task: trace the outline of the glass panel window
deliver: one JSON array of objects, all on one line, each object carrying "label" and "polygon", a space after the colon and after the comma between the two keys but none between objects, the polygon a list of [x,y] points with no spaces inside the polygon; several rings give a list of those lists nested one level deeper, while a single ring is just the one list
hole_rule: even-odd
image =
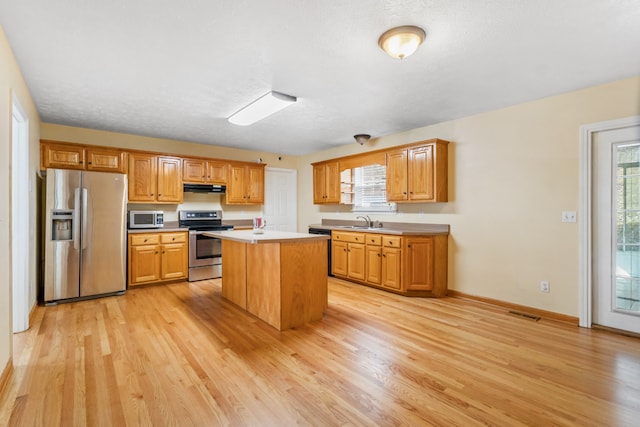
[{"label": "glass panel window", "polygon": [[386,166],[375,164],[352,169],[353,191],[353,204],[352,211],[357,212],[396,212],[396,204],[387,202],[386,193]]},{"label": "glass panel window", "polygon": [[616,194],[614,218],[616,218],[616,245],[617,249],[613,266],[616,272],[615,309],[625,311],[640,313],[640,175],[640,144],[630,144],[616,147],[615,157],[616,161],[615,170]]}]

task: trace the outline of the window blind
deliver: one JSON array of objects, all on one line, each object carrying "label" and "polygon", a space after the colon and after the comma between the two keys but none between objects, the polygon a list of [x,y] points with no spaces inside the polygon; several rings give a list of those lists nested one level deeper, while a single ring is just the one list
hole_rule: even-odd
[{"label": "window blind", "polygon": [[367,211],[371,212],[384,211],[395,211],[395,203],[391,203],[387,202],[386,193],[386,166],[374,164],[353,169],[354,198],[352,211]]}]

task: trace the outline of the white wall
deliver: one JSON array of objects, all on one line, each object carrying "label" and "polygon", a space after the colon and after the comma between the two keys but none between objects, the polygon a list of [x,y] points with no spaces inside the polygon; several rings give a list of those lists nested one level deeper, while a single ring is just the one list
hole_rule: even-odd
[{"label": "white wall", "polygon": [[[510,302],[578,317],[578,224],[561,223],[561,211],[566,210],[578,211],[578,167],[579,127],[584,124],[640,114],[640,77],[628,79],[448,122],[378,138],[365,148],[355,144],[310,155],[300,159],[299,180],[299,223],[301,229],[324,218],[356,218],[347,208],[312,205],[312,169],[309,163],[364,151],[436,138],[449,140],[449,202],[438,204],[399,205],[397,215],[370,215],[374,219],[397,222],[446,223],[451,225],[449,244],[449,287],[461,292]],[[540,280],[550,280],[551,292],[547,294],[539,292]]]},{"label": "white wall", "polygon": [[29,221],[30,236],[17,236],[30,239],[29,285],[29,302],[31,307],[36,302],[36,269],[37,257],[35,237],[36,233],[36,172],[39,161],[39,144],[40,120],[28,89],[25,83],[2,28],[0,26],[0,375],[7,366],[12,354],[12,312],[11,267],[11,217],[11,141],[12,92],[17,97],[29,120],[29,150],[30,176],[33,181],[32,192],[23,196],[29,198],[30,209],[33,214]]}]

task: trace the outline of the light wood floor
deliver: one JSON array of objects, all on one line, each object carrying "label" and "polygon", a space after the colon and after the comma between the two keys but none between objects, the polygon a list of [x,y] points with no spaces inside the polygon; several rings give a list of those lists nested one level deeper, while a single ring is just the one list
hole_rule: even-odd
[{"label": "light wood floor", "polygon": [[406,298],[332,279],[329,285],[329,307],[323,320],[282,334],[220,298],[220,280],[133,289],[123,296],[38,308],[32,329],[15,337],[14,376],[0,402],[0,425],[39,426],[217,426],[364,425],[368,426],[421,425],[462,426],[484,425],[507,426],[640,426],[640,340],[547,320],[535,321],[509,314],[505,309],[456,298],[432,299]]}]

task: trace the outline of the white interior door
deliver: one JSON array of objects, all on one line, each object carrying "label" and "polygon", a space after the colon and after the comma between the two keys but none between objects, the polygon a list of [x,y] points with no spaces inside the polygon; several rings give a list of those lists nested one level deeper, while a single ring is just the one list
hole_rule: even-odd
[{"label": "white interior door", "polygon": [[640,333],[640,125],[626,127],[598,132],[593,136],[593,192],[592,200],[593,230],[593,323],[622,330]]},{"label": "white interior door", "polygon": [[264,213],[267,229],[272,230],[297,232],[297,174],[296,170],[266,167],[265,172],[265,194]]},{"label": "white interior door", "polygon": [[29,176],[28,167],[29,163],[28,156],[29,143],[28,132],[28,120],[26,115],[14,95],[12,107],[12,125],[11,130],[12,144],[11,201],[11,261],[13,328],[14,333],[21,332],[29,328],[29,291],[30,287],[29,280],[29,243],[30,239],[29,228]]}]

